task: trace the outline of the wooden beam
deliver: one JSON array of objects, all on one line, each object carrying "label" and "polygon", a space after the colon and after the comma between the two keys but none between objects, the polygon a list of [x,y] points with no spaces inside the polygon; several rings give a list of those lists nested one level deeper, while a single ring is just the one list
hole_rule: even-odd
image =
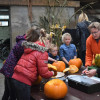
[{"label": "wooden beam", "polygon": [[91,2],[96,2],[100,0],[78,0],[81,2],[86,2],[90,3]]},{"label": "wooden beam", "polygon": [[[24,6],[28,5],[28,0],[0,0],[0,5],[7,5],[5,6],[9,5],[7,6],[16,5],[20,5]],[[48,0],[31,0],[32,7],[33,6],[48,6]],[[66,2],[65,6],[74,7],[80,7],[80,1],[76,1],[72,0],[74,1],[67,1],[67,4]],[[59,6],[58,3],[55,3],[53,2],[56,0],[50,0],[50,6],[53,6],[55,4],[55,6]],[[59,5],[60,4],[62,4],[64,0],[59,0]]]}]

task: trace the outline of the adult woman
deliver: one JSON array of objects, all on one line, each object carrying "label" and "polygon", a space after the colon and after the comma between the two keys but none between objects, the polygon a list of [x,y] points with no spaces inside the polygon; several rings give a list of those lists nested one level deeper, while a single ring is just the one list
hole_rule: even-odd
[{"label": "adult woman", "polygon": [[85,65],[85,61],[86,49],[86,40],[90,34],[89,29],[88,31],[88,27],[90,23],[90,22],[87,15],[83,12],[79,15],[77,26],[77,34],[80,41],[79,42],[79,56],[82,60],[84,66]]},{"label": "adult woman", "polygon": [[92,61],[96,54],[100,54],[100,23],[98,22],[94,22],[89,25],[89,29],[91,34],[87,39],[86,44],[86,59],[85,66],[87,67],[86,70],[83,71],[83,74],[84,72],[87,76],[91,76],[90,77],[95,75],[97,72],[99,77],[100,77],[100,69],[94,70],[95,69],[88,71],[87,72],[88,67],[92,65]]}]

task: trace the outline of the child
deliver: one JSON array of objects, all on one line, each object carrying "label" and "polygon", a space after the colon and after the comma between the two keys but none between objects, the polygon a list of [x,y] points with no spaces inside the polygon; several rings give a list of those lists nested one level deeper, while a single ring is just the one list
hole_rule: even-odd
[{"label": "child", "polygon": [[4,84],[5,88],[3,98],[2,96],[2,100],[8,100],[9,97],[10,95],[10,99],[9,100],[16,100],[14,99],[17,97],[14,97],[14,93],[10,94],[11,89],[12,88],[8,86],[8,80],[9,82],[11,77],[12,77],[14,70],[14,68],[20,58],[24,51],[24,49],[21,45],[22,41],[26,40],[25,39],[25,35],[23,36],[17,36],[16,39],[16,44],[11,51],[3,66],[0,70],[1,73],[5,76],[5,80]]},{"label": "child", "polygon": [[44,43],[47,49],[49,49],[50,46],[52,42],[52,38],[51,38],[50,34],[47,34],[45,29],[41,28],[40,32],[41,34],[39,40],[43,43]]},{"label": "child", "polygon": [[[59,60],[59,56],[57,55],[58,53],[58,49],[57,45],[53,44],[51,44],[49,50],[48,56],[51,57],[47,60],[49,60],[48,63],[52,64],[53,62]],[[50,60],[50,58],[51,58],[51,59]]]},{"label": "child", "polygon": [[[24,54],[21,57],[14,69],[14,71],[11,81],[13,83],[9,84],[12,85],[15,90],[16,91],[11,91],[16,93],[17,100],[30,100],[30,91],[32,83],[36,81],[38,75],[42,76],[43,78],[47,78],[47,79],[53,76],[54,74],[54,72],[53,71],[49,71],[48,68],[47,63],[48,59],[48,55],[46,51],[47,50],[44,46],[39,40],[38,42],[39,37],[39,33],[38,30],[34,29],[32,29],[28,32],[30,33],[26,35],[26,40],[28,41],[23,41],[22,44],[25,48],[24,50]],[[36,43],[33,43],[34,42]]]},{"label": "child", "polygon": [[60,46],[60,50],[59,51],[61,59],[67,64],[66,67],[68,66],[68,63],[70,59],[73,59],[77,57],[77,55],[76,48],[74,44],[71,44],[72,37],[71,36],[69,33],[66,33],[62,35],[62,40],[63,44]]},{"label": "child", "polygon": [[[52,39],[50,35],[51,34],[47,34],[45,29],[41,28],[40,33],[41,31],[41,35],[39,39],[42,43],[44,43],[46,47],[48,50],[47,52],[49,52],[50,47],[52,43]],[[48,58],[49,64],[51,60],[51,63],[53,63],[53,62],[58,60],[54,59],[52,59],[54,58],[49,56]]]}]

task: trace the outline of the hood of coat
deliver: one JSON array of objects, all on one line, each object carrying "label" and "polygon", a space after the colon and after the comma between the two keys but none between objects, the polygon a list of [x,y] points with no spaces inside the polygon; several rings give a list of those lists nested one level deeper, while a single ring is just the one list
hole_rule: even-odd
[{"label": "hood of coat", "polygon": [[25,50],[24,48],[24,53],[30,53],[34,50],[35,52],[36,50],[40,52],[44,52],[48,50],[45,46],[44,44],[39,41],[35,42],[31,42],[24,41],[22,42],[22,46],[24,46]]},{"label": "hood of coat", "polygon": [[24,34],[23,36],[17,36],[16,38],[16,42],[19,42],[21,40],[25,40]]}]

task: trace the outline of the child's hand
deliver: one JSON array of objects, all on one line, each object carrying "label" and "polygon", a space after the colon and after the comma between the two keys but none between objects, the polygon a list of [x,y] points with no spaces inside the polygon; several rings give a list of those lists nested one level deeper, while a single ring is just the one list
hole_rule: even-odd
[{"label": "child's hand", "polygon": [[54,62],[57,62],[57,60],[54,60]]},{"label": "child's hand", "polygon": [[66,63],[67,64],[69,65],[69,62],[67,60]]},{"label": "child's hand", "polygon": [[53,72],[53,76],[56,76],[57,75],[57,71],[51,71]]}]

